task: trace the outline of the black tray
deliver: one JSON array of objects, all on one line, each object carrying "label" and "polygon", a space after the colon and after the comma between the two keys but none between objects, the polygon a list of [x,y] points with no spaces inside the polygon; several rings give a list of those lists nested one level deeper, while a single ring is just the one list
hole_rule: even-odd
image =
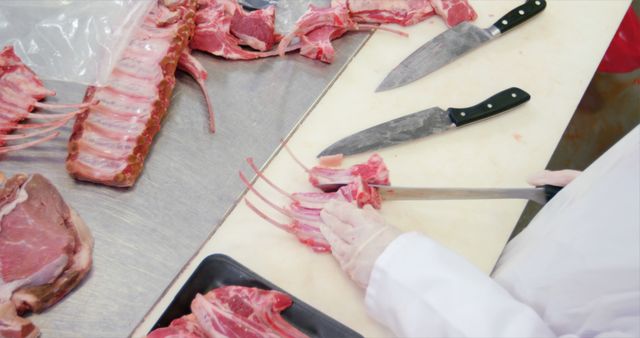
[{"label": "black tray", "polygon": [[203,260],[186,283],[181,289],[156,323],[152,330],[169,325],[171,321],[184,315],[191,313],[190,305],[197,293],[203,294],[215,288],[232,285],[255,287],[267,290],[276,290],[287,294],[292,298],[293,304],[281,313],[285,320],[306,334],[312,337],[324,337],[328,338],[343,337],[362,337],[361,335],[277,287],[226,255],[214,254]]}]

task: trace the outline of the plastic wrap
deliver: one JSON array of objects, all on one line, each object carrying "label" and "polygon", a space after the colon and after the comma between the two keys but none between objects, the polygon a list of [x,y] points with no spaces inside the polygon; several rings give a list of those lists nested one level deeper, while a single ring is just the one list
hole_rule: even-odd
[{"label": "plastic wrap", "polygon": [[268,0],[268,2],[276,5],[276,31],[282,34],[285,34],[291,31],[299,17],[306,12],[310,4],[312,4],[318,7],[329,7],[331,4],[331,0]]},{"label": "plastic wrap", "polygon": [[[157,0],[0,0],[0,48],[11,43],[23,61],[43,79],[102,85],[106,82],[109,73],[129,40],[130,33],[150,7]],[[276,6],[276,31],[285,34],[291,30],[297,20],[308,8],[310,4],[322,7],[330,6],[332,0],[265,0]]]},{"label": "plastic wrap", "polygon": [[108,0],[80,1],[58,0],[24,0],[12,1],[2,0],[0,4],[0,48],[9,44],[13,45],[16,52],[28,66],[36,72],[40,78],[91,84],[103,84],[126,44],[132,30],[147,11],[154,0]]}]

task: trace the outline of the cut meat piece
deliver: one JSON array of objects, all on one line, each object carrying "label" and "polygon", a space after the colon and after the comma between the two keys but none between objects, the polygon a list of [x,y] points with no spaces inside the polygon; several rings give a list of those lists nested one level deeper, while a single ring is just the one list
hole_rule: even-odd
[{"label": "cut meat piece", "polygon": [[173,320],[168,327],[155,329],[147,335],[147,338],[208,338],[207,334],[203,330],[198,323],[197,319],[192,313]]},{"label": "cut meat piece", "polygon": [[283,37],[278,46],[278,53],[283,56],[292,40],[297,37],[301,37],[317,29],[325,26],[342,28],[346,30],[355,29],[356,25],[350,18],[348,8],[339,2],[334,6],[323,8],[317,7],[311,4],[308,9],[297,21],[292,31]]},{"label": "cut meat piece", "polygon": [[389,172],[382,158],[377,154],[373,154],[366,163],[358,164],[346,169],[321,167],[319,166],[314,167],[309,170],[309,180],[314,187],[318,187],[325,191],[335,191],[340,187],[353,182],[354,177],[360,176],[364,182],[370,184],[389,185]]},{"label": "cut meat piece", "polygon": [[271,50],[274,45],[277,41],[277,36],[275,33],[275,6],[270,6],[266,8],[247,13],[238,5],[233,15],[230,26],[230,32],[239,39],[241,43],[249,46],[254,49],[261,51],[266,51]]},{"label": "cut meat piece", "polygon": [[69,208],[53,185],[41,175],[35,174],[30,176],[17,175],[9,179],[0,190],[0,307],[0,324],[0,334],[5,329],[3,325],[8,328],[20,326],[23,334],[16,337],[29,336],[29,324],[15,316],[15,311],[19,314],[27,311],[40,312],[56,303],[75,287],[91,269],[93,240],[87,227],[77,214]]},{"label": "cut meat piece", "polygon": [[[128,187],[133,185],[140,174],[154,137],[160,129],[162,120],[168,108],[170,98],[175,82],[175,72],[178,62],[195,28],[195,20],[196,0],[176,0],[157,3],[143,19],[142,23],[133,33],[133,38],[123,52],[123,58],[110,76],[107,87],[90,87],[85,95],[85,102],[97,99],[100,103],[80,114],[76,120],[68,146],[69,152],[66,163],[68,172],[77,179],[120,187]],[[112,151],[104,150],[105,145],[116,147],[116,151],[128,150],[126,154],[114,158]],[[96,144],[94,140],[100,140],[101,144]]]},{"label": "cut meat piece", "polygon": [[280,312],[292,305],[291,298],[281,292],[238,286],[227,286],[212,290],[204,296],[197,294],[191,305],[191,310],[198,320],[199,324],[210,337],[218,337],[293,338],[302,338],[307,336],[287,322],[281,317]]},{"label": "cut meat piece", "polygon": [[287,295],[277,291],[240,286],[224,286],[210,291],[204,295],[197,294],[191,305],[192,313],[172,321],[169,327],[157,329],[148,334],[147,338],[160,338],[179,337],[190,338],[213,337],[248,338],[301,338],[309,337],[283,319],[279,313],[292,305],[292,299]]},{"label": "cut meat piece", "polygon": [[335,51],[331,41],[340,37],[348,31],[342,27],[324,26],[314,30],[308,34],[300,37],[300,42],[301,46],[300,50],[300,54],[306,57],[319,60],[326,63],[333,63],[335,56]]},{"label": "cut meat piece", "polygon": [[40,332],[38,328],[33,323],[26,319],[19,317],[16,312],[15,306],[10,302],[0,303],[0,337],[7,338],[34,338],[39,336]]},{"label": "cut meat piece", "polygon": [[[275,52],[257,52],[246,50],[239,46],[244,41],[231,34],[232,21],[236,12],[240,7],[235,1],[227,0],[208,0],[198,9],[196,17],[196,26],[195,33],[190,43],[190,48],[203,51],[228,59],[237,60],[248,60],[277,55]],[[252,31],[251,27],[241,24],[246,20],[237,18],[238,26],[235,28],[248,40],[244,40],[245,45],[250,42],[257,45],[256,36],[265,37],[273,33]],[[297,48],[299,46],[293,46],[290,50]],[[264,28],[264,23],[260,28]],[[250,18],[247,20],[254,20]]]},{"label": "cut meat piece", "polygon": [[[48,104],[37,102],[48,96],[56,95],[54,91],[47,89],[33,71],[26,66],[15,53],[12,46],[7,46],[0,51],[0,154],[23,149],[45,142],[60,134],[54,131],[66,124],[79,111],[63,114],[49,114],[31,113],[36,108],[53,109],[82,108],[85,104],[73,105]],[[5,147],[6,141],[30,139],[45,134],[49,134],[32,141]],[[47,119],[54,121],[46,124],[31,123],[22,124],[27,119]],[[22,134],[12,134],[16,129],[45,128],[33,132]]]},{"label": "cut meat piece", "polygon": [[319,163],[321,166],[330,167],[337,167],[341,165],[344,158],[344,154],[338,154],[334,155],[322,156],[319,159]]},{"label": "cut meat piece", "polygon": [[355,165],[346,169],[334,169],[322,167],[315,167],[310,170],[301,165],[298,159],[294,158],[310,175],[310,181],[314,182],[320,178],[325,182],[331,183],[323,186],[326,192],[302,192],[290,194],[274,184],[261,173],[250,158],[248,162],[253,171],[270,186],[291,200],[290,204],[286,207],[280,207],[268,199],[255,189],[240,171],[240,178],[247,187],[263,202],[290,219],[289,223],[282,223],[266,215],[245,198],[248,207],[266,221],[296,236],[300,242],[310,247],[317,252],[330,252],[331,248],[319,229],[322,224],[320,213],[325,204],[331,200],[338,199],[354,203],[361,207],[365,205],[370,205],[377,209],[381,208],[382,200],[377,188],[370,187],[368,183],[383,184],[389,184],[388,171],[380,155],[373,154],[367,163]]},{"label": "cut meat piece", "polygon": [[381,29],[386,30],[406,36],[406,34],[389,28],[382,28],[376,25],[366,24],[359,25],[350,17],[350,13],[344,2],[334,2],[331,7],[322,8],[310,5],[308,10],[298,20],[292,32],[283,37],[278,47],[279,54],[282,55],[286,52],[291,41],[296,37],[300,39],[301,55],[328,63],[332,63],[335,55],[334,49],[330,41],[340,37],[350,30],[364,30]]},{"label": "cut meat piece", "polygon": [[429,0],[438,15],[443,18],[448,26],[452,27],[464,21],[472,21],[477,18],[477,14],[467,1],[469,0]]},{"label": "cut meat piece", "polygon": [[333,5],[343,4],[348,7],[351,17],[355,21],[359,23],[394,23],[406,26],[412,25],[420,22],[436,14],[444,19],[448,26],[452,27],[464,21],[471,21],[477,19],[477,14],[467,1],[469,0],[334,0]]},{"label": "cut meat piece", "polygon": [[338,2],[346,3],[352,19],[357,22],[374,23],[378,23],[382,24],[389,23],[393,23],[405,26],[416,24],[434,15],[434,10],[429,0],[339,0]]},{"label": "cut meat piece", "polygon": [[205,98],[209,115],[209,128],[212,134],[215,132],[215,117],[212,103],[205,86],[205,81],[208,76],[207,72],[197,59],[193,57],[189,48],[186,48],[181,55],[178,62],[178,68],[186,72],[193,77],[193,78],[198,84]]},{"label": "cut meat piece", "polygon": [[25,65],[15,53],[12,46],[6,46],[0,53],[0,78],[8,83],[13,88],[25,95],[30,96],[35,100],[41,100],[48,96],[56,95],[54,91],[46,89],[41,81],[34,72]]}]

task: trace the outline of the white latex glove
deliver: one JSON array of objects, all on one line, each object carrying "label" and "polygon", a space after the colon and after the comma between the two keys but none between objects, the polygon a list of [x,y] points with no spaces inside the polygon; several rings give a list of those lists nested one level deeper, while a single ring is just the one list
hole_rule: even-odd
[{"label": "white latex glove", "polygon": [[537,186],[552,185],[556,186],[563,187],[567,185],[577,177],[582,172],[580,171],[565,169],[566,170],[552,171],[546,170],[537,173],[528,178],[527,181],[530,185]]},{"label": "white latex glove", "polygon": [[321,217],[324,223],[320,228],[323,235],[331,246],[332,252],[342,268],[359,287],[366,288],[369,282],[370,274],[377,259],[385,249],[401,232],[396,228],[385,223],[384,218],[368,204],[363,209],[359,209],[354,205],[343,201],[333,200],[326,204],[321,213]]}]

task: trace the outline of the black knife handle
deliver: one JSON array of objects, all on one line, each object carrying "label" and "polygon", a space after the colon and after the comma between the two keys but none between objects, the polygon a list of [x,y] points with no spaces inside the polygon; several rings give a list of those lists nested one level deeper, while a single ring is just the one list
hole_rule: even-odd
[{"label": "black knife handle", "polygon": [[505,15],[501,18],[493,25],[502,33],[504,33],[509,30],[515,27],[533,17],[544,10],[546,7],[546,0],[527,0],[526,3],[514,9]]},{"label": "black knife handle", "polygon": [[517,106],[529,100],[530,96],[528,93],[521,89],[516,87],[512,87],[497,94],[474,106],[466,108],[450,108],[447,110],[452,121],[456,126],[460,126],[466,124],[495,115]]},{"label": "black knife handle", "polygon": [[547,202],[551,200],[559,191],[563,189],[563,187],[551,185],[544,185],[543,188],[545,193],[546,199]]}]

